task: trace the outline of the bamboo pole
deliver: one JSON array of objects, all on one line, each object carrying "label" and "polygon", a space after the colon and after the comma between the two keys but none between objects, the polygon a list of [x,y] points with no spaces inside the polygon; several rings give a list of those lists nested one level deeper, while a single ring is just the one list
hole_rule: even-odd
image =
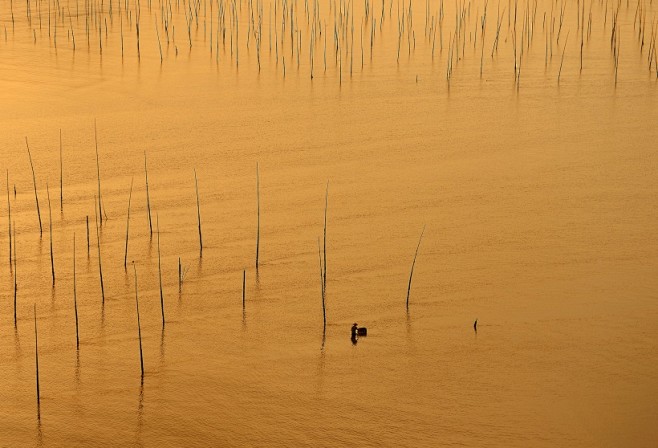
[{"label": "bamboo pole", "polygon": [[409,300],[410,292],[412,281],[413,273],[417,256],[424,232],[425,228],[425,226],[424,226],[420,236],[413,260],[411,268],[409,280],[406,301],[406,308],[408,312],[409,306]]},{"label": "bamboo pole", "polygon": [[147,161],[146,152],[144,152],[144,158],[145,178],[146,190],[147,206],[147,210],[149,226],[150,235],[152,236],[153,231],[152,226],[151,209],[150,204],[150,200],[149,187],[148,178]]},{"label": "bamboo pole", "polygon": [[35,357],[36,379],[36,387],[37,409],[37,416],[40,421],[40,390],[39,367],[38,344],[38,334],[36,314],[36,302],[34,305],[34,319],[35,341]]},{"label": "bamboo pole", "polygon": [[566,51],[566,47],[568,42],[569,32],[567,32],[567,36],[566,37],[560,64],[557,81],[559,86],[560,81],[562,66],[563,66],[564,56]]},{"label": "bamboo pole", "polygon": [[197,205],[198,229],[199,236],[200,252],[200,257],[202,256],[202,252],[203,248],[202,239],[201,220],[200,213],[200,205],[198,187],[198,181],[196,171],[194,168],[195,182],[196,195]]},{"label": "bamboo pole", "polygon": [[9,187],[9,183],[8,170],[6,171],[7,185],[7,196],[8,218],[8,231],[9,251],[8,255],[9,257],[9,261],[10,269],[12,269],[12,234],[11,211],[10,194]]},{"label": "bamboo pole", "polygon": [[326,328],[326,315],[325,292],[323,266],[322,257],[321,252],[320,239],[318,236],[318,246],[319,264],[320,268],[321,290],[322,307],[323,313],[323,328],[327,329]]},{"label": "bamboo pole", "polygon": [[142,343],[141,328],[139,308],[138,294],[137,279],[137,274],[135,264],[133,260],[133,264],[135,279],[135,289],[136,307],[138,328],[139,348],[140,354],[140,358],[141,376],[143,380],[144,374],[144,369],[143,354]]},{"label": "bamboo pole", "polygon": [[63,165],[62,146],[62,132],[60,128],[60,211],[63,212]]},{"label": "bamboo pole", "polygon": [[124,271],[127,272],[127,256],[128,248],[129,234],[130,212],[131,201],[134,178],[134,176],[131,181],[131,185],[130,189],[128,206],[127,217],[126,236],[125,241],[124,264]]},{"label": "bamboo pole", "polygon": [[[104,305],[105,296],[104,295],[104,287],[102,269],[101,251],[100,238],[99,229],[98,216],[98,212],[95,206],[95,212],[96,230],[97,238],[98,256],[99,272],[100,282],[102,297],[102,304]],[[94,201],[96,203],[96,197]]]},{"label": "bamboo pole", "polygon": [[161,308],[162,324],[164,330],[165,322],[164,302],[163,293],[161,265],[160,239],[159,218],[157,214],[156,215],[157,237],[158,261],[158,271],[159,279],[160,299]]},{"label": "bamboo pole", "polygon": [[96,120],[94,120],[94,125],[95,147],[96,157],[97,173],[98,201],[98,212],[100,220],[100,225],[102,225],[103,217],[103,212],[101,190],[100,170],[99,161],[98,146],[97,131]]},{"label": "bamboo pole", "polygon": [[78,318],[77,299],[77,295],[76,272],[76,249],[75,232],[73,238],[73,287],[74,309],[75,314],[76,336],[76,349],[79,349],[79,333]]},{"label": "bamboo pole", "polygon": [[157,17],[155,23],[156,32],[158,43],[160,55],[160,58],[161,64],[163,63],[163,59],[162,48],[160,40],[159,31],[157,21]]},{"label": "bamboo pole", "polygon": [[242,304],[243,310],[245,309],[246,305],[246,300],[245,302],[246,296],[246,270],[243,270],[242,292]]},{"label": "bamboo pole", "polygon": [[52,282],[53,288],[55,285],[55,271],[54,264],[53,243],[52,220],[51,203],[49,193],[48,183],[46,183],[47,191],[47,195],[49,211],[49,236],[50,256],[51,266]]},{"label": "bamboo pole", "polygon": [[259,265],[259,254],[260,232],[260,204],[259,181],[259,166],[257,162],[257,228],[256,251],[256,271],[258,271]]},{"label": "bamboo pole", "polygon": [[323,236],[323,255],[324,259],[323,268],[323,290],[326,296],[327,266],[326,246],[327,232],[327,219],[328,197],[328,192],[329,182],[327,182],[325,200],[324,226]]},{"label": "bamboo pole", "polygon": [[31,167],[33,182],[34,192],[39,224],[40,234],[40,238],[42,235],[42,224],[39,204],[37,192],[36,179],[32,160],[27,137],[25,137],[25,140]]},{"label": "bamboo pole", "polygon": [[14,250],[13,256],[14,270],[13,268],[14,274],[14,326],[17,327],[17,267],[16,246],[17,248],[16,239],[16,232],[15,221],[12,226],[13,230],[14,238],[13,250]]}]

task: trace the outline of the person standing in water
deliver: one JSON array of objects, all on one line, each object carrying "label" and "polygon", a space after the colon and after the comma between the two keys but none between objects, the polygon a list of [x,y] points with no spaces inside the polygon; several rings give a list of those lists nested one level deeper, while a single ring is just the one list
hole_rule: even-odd
[{"label": "person standing in water", "polygon": [[351,341],[353,345],[356,345],[357,343],[358,337],[357,339],[358,329],[357,323],[354,323],[352,327],[351,328]]}]

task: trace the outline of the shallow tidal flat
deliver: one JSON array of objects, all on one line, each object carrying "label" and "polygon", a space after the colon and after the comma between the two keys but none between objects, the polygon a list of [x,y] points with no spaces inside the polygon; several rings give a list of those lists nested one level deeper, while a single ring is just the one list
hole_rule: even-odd
[{"label": "shallow tidal flat", "polygon": [[[654,1],[414,1],[8,0],[0,5],[0,192],[0,446],[345,446],[654,447],[658,438],[658,275],[658,151],[658,11]],[[352,323],[367,327],[369,336],[350,341]],[[36,390],[35,309],[38,335],[39,401]]]}]

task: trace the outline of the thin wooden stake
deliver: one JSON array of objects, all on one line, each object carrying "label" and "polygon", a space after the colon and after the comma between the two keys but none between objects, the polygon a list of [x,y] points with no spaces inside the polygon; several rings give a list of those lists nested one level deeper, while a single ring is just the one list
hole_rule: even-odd
[{"label": "thin wooden stake", "polygon": [[94,122],[94,126],[95,146],[96,158],[97,172],[98,200],[98,212],[100,220],[100,224],[102,225],[103,217],[103,212],[101,190],[100,170],[99,163],[98,145],[96,119]]},{"label": "thin wooden stake", "polygon": [[141,328],[138,297],[137,277],[136,268],[133,260],[133,264],[135,279],[135,286],[136,308],[137,315],[138,331],[139,345],[140,357],[141,377],[144,378],[144,369],[143,356],[142,343]]},{"label": "thin wooden stake", "polygon": [[158,261],[159,288],[160,290],[160,301],[161,307],[162,323],[163,329],[165,325],[164,303],[163,294],[162,278],[161,269],[161,262],[160,241],[159,218],[157,214],[156,215],[157,237]]},{"label": "thin wooden stake", "polygon": [[47,193],[49,212],[49,234],[50,256],[51,264],[52,282],[53,288],[55,285],[55,278],[54,259],[53,248],[52,218],[51,205],[49,193],[48,182],[47,185]]},{"label": "thin wooden stake", "polygon": [[75,232],[73,238],[73,286],[74,308],[75,315],[76,335],[76,349],[79,349],[79,336],[78,317],[77,300],[76,267],[76,249]]},{"label": "thin wooden stake", "polygon": [[37,212],[38,216],[40,232],[40,238],[42,235],[42,223],[40,214],[40,210],[37,192],[36,179],[32,160],[27,137],[25,137],[26,144],[32,172],[33,182]]},{"label": "thin wooden stake", "polygon": [[258,271],[259,265],[259,253],[260,231],[260,205],[259,182],[259,166],[257,162],[257,229],[256,252],[256,271]]},{"label": "thin wooden stake", "polygon": [[196,195],[197,203],[198,227],[199,236],[200,252],[200,258],[202,255],[203,246],[202,241],[201,220],[200,213],[200,205],[198,187],[198,181],[196,171],[194,168],[195,182]]},{"label": "thin wooden stake", "polygon": [[144,152],[144,158],[145,178],[146,188],[147,206],[147,210],[149,226],[150,235],[152,236],[153,231],[152,226],[151,210],[150,203],[150,199],[148,179],[147,163],[146,152]]},{"label": "thin wooden stake", "polygon": [[406,300],[406,308],[408,312],[409,306],[409,300],[410,292],[412,281],[413,273],[417,256],[424,232],[425,228],[425,226],[424,226],[420,236],[416,251],[414,257],[411,268],[408,286],[408,288]]},{"label": "thin wooden stake", "polygon": [[246,285],[246,270],[243,270],[243,274],[242,291],[242,302],[243,310],[244,310],[246,306],[245,297],[246,291],[245,293]]},{"label": "thin wooden stake", "polygon": [[159,35],[159,30],[157,22],[157,17],[155,23],[156,32],[158,43],[160,55],[161,65],[163,61],[162,48]]},{"label": "thin wooden stake", "polygon": [[15,328],[17,325],[17,264],[16,249],[17,245],[16,240],[16,232],[15,221],[12,226],[13,228],[14,240],[13,249],[14,251],[13,256],[14,270],[13,268],[14,274],[14,322]]},{"label": "thin wooden stake", "polygon": [[60,211],[63,212],[63,166],[62,147],[62,132],[60,128]]},{"label": "thin wooden stake", "polygon": [[[102,297],[102,304],[104,305],[105,296],[104,295],[104,287],[102,269],[101,250],[99,230],[98,215],[97,210],[95,206],[95,212],[96,230],[97,238],[98,256],[99,272],[100,282]],[[96,197],[94,201],[96,203]]]},{"label": "thin wooden stake", "polygon": [[35,356],[36,378],[36,384],[37,406],[37,414],[39,420],[40,418],[40,390],[39,371],[39,367],[38,344],[38,334],[36,314],[36,302],[34,305],[34,319],[35,341]]},{"label": "thin wooden stake", "polygon": [[328,192],[329,182],[327,182],[325,200],[324,226],[323,239],[323,255],[324,259],[323,268],[323,290],[326,295],[327,267],[326,245],[327,235],[327,219],[328,197]]},{"label": "thin wooden stake", "polygon": [[[86,215],[86,231],[87,249],[87,253],[89,259],[90,253],[90,245],[89,226],[89,217],[90,216]],[[94,207],[95,205],[95,200],[94,202]]]},{"label": "thin wooden stake", "polygon": [[568,32],[566,37],[560,64],[557,81],[559,86],[560,81],[562,66],[563,66],[564,56],[566,51],[566,47],[568,42],[569,32]]},{"label": "thin wooden stake", "polygon": [[10,197],[9,186],[8,169],[6,173],[7,179],[7,195],[8,217],[8,229],[9,251],[9,260],[10,270],[12,267],[12,233],[11,212],[11,208]]},{"label": "thin wooden stake", "polygon": [[320,268],[321,288],[322,307],[323,313],[323,328],[327,329],[326,328],[326,315],[325,292],[324,277],[323,270],[323,266],[321,250],[320,242],[320,238],[318,236],[318,246],[319,264]]},{"label": "thin wooden stake", "polygon": [[125,242],[124,265],[124,271],[127,272],[127,256],[128,248],[129,234],[130,212],[131,200],[134,178],[134,176],[131,181],[131,185],[130,189],[128,206],[127,219],[126,235]]}]

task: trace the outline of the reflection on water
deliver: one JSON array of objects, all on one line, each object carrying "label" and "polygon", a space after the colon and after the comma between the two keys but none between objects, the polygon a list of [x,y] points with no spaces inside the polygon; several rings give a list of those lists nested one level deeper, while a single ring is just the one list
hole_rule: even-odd
[{"label": "reflection on water", "polygon": [[17,326],[15,326],[14,329],[14,335],[15,355],[15,359],[18,360],[22,357],[22,349],[21,347],[19,334]]},{"label": "reflection on water", "polygon": [[[658,254],[656,191],[658,28],[655,3],[554,0],[515,2],[230,0],[76,1],[30,0],[0,3],[0,155],[7,174],[7,229],[0,231],[0,338],[2,442],[10,446],[167,445],[287,446],[291,445],[430,446],[651,446],[657,438],[656,305]],[[131,282],[124,269],[128,196],[134,178],[128,239],[130,257],[140,264],[139,298],[146,375],[137,390],[140,363]],[[46,203],[45,184],[52,187],[53,252],[57,283],[52,287],[49,234],[41,238],[25,136],[29,140],[40,204]],[[81,346],[76,351],[70,245],[74,232],[87,237],[87,263],[76,273]],[[34,404],[34,374],[29,321],[33,303],[42,304],[39,326],[40,381],[45,400],[40,419]],[[331,182],[331,207],[326,209],[326,327],[317,280],[318,240],[324,229],[327,179]],[[161,251],[163,294],[168,306],[166,334],[161,321],[158,255],[152,236],[151,215],[162,216]],[[405,309],[412,256],[423,224],[427,225],[415,264],[409,309]],[[355,319],[372,329],[367,340],[347,339]],[[195,171],[197,176],[204,249],[200,258]],[[98,239],[93,220],[102,194]],[[239,276],[246,270],[244,304]],[[14,278],[19,288],[14,322]],[[145,152],[148,156],[148,195],[145,174]]]},{"label": "reflection on water", "polygon": [[40,418],[37,418],[36,431],[36,444],[34,444],[38,447],[40,447],[44,446],[43,441],[43,433],[42,429],[41,420]]},{"label": "reflection on water", "polygon": [[164,365],[165,357],[165,333],[164,326],[161,331],[160,342],[160,366],[161,370]]},{"label": "reflection on water", "polygon": [[142,446],[143,416],[144,410],[144,378],[142,377],[139,388],[139,397],[136,417],[137,417],[136,439],[135,443],[139,446]]},{"label": "reflection on water", "polygon": [[76,389],[79,389],[80,383],[80,352],[79,350],[80,349],[76,350],[76,358],[75,371],[75,375]]}]

